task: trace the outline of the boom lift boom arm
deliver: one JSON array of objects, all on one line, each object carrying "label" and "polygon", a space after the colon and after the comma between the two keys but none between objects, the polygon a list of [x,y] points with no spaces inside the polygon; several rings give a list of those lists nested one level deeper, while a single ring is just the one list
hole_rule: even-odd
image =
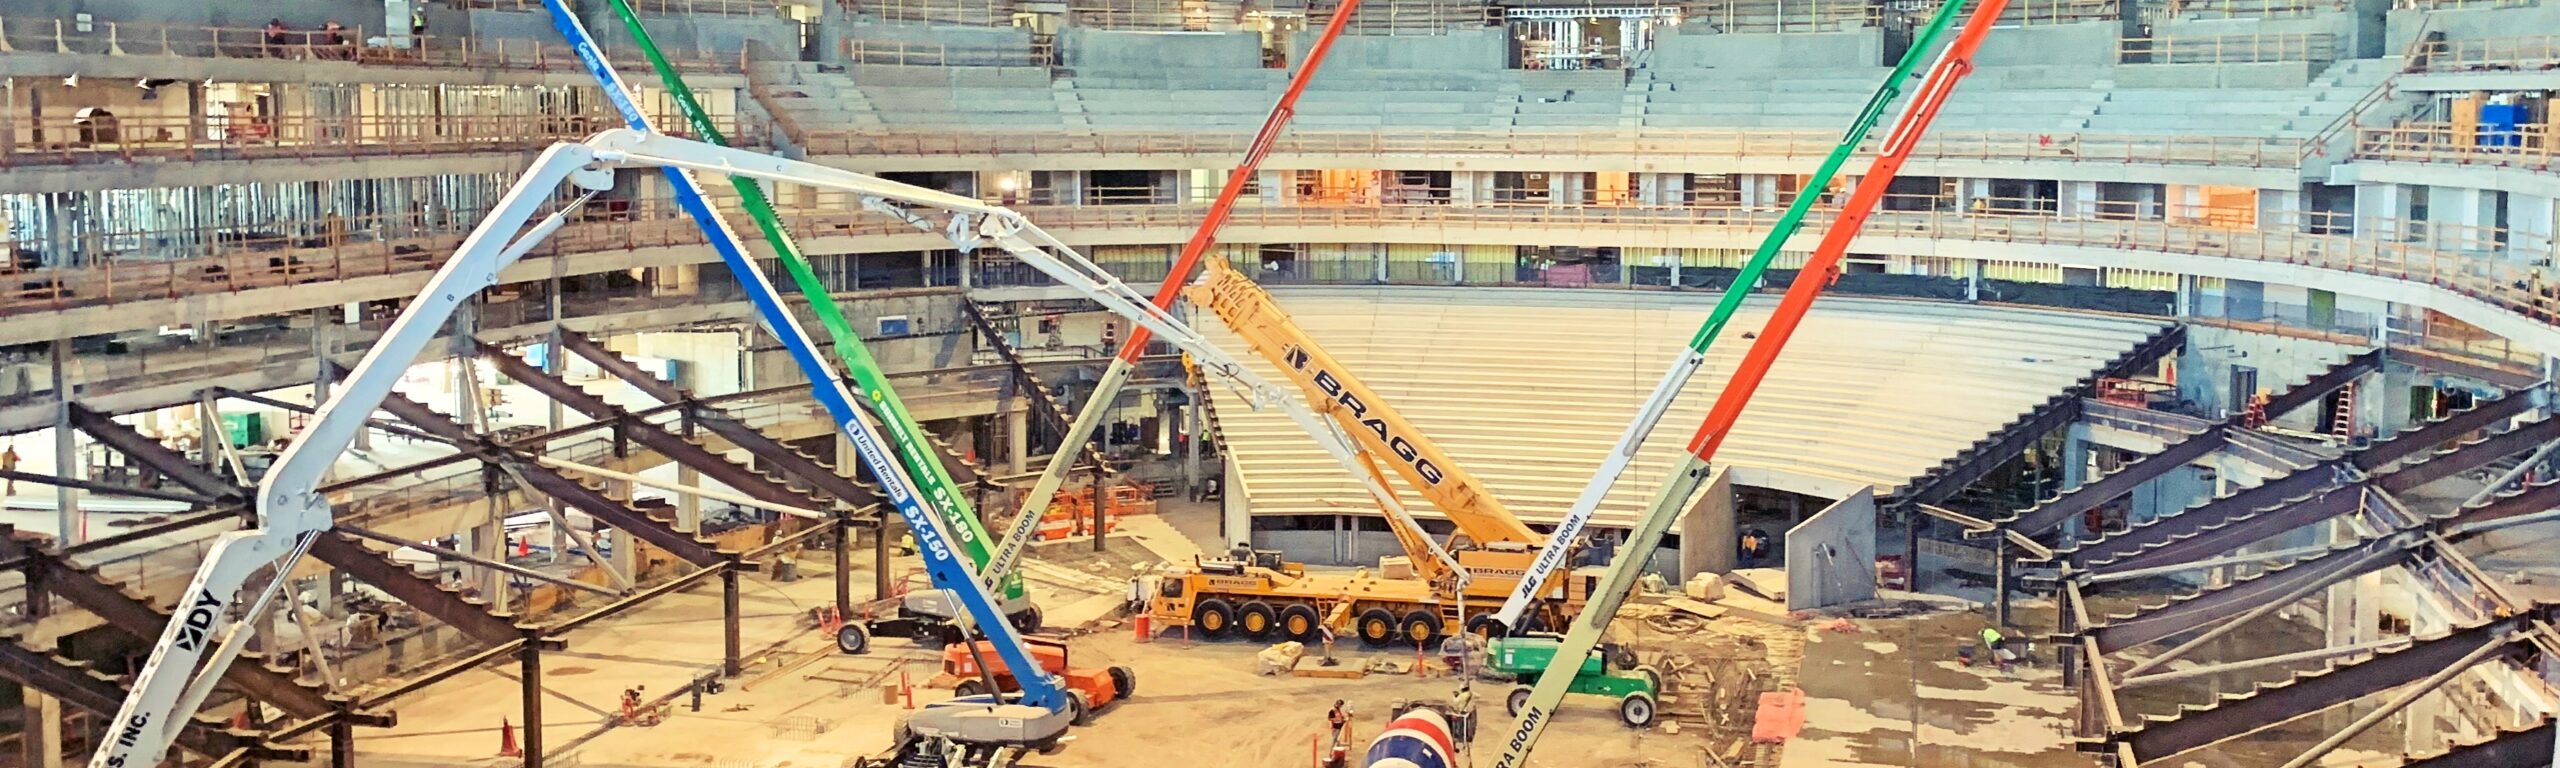
[{"label": "boom lift boom arm", "polygon": [[1520,583],[1493,616],[1503,631],[1520,627],[1520,618],[1537,596],[1534,588],[1561,566],[1568,551],[1689,380],[1703,365],[1709,350],[1786,243],[1801,230],[1802,221],[1875,126],[1882,121],[1890,105],[1902,92],[1901,85],[1935,46],[1936,41],[1949,26],[1962,4],[1945,2],[1917,32],[1892,72],[1882,81],[1826,159],[1800,188],[1806,191],[1797,195],[1721,296],[1718,303],[1671,368],[1662,377],[1531,564]]},{"label": "boom lift boom arm", "polygon": [[1572,685],[1576,670],[1599,642],[1608,624],[1626,601],[1645,564],[1691,496],[1710,476],[1712,458],[1816,298],[1836,277],[1835,271],[1846,249],[1959,82],[1973,70],[1972,57],[2004,11],[2008,0],[1979,0],[1960,35],[1939,57],[1897,126],[1888,134],[1879,157],[1859,182],[1836,221],[1800,271],[1687,447],[1691,455],[1657,492],[1637,526],[1609,566],[1586,608],[1576,619],[1518,713],[1517,724],[1491,768],[1524,768],[1526,757],[1555,715],[1555,710]]}]

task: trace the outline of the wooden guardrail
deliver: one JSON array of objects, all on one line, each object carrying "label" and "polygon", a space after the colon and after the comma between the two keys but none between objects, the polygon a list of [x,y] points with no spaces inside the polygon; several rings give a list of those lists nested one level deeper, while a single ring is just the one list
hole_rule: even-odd
[{"label": "wooden guardrail", "polygon": [[970,66],[1026,67],[1049,67],[1056,63],[1053,47],[1050,43],[1035,41],[1024,47],[1002,46],[963,46],[924,41],[860,39],[846,39],[839,42],[839,49],[848,63],[882,65],[934,67]]},{"label": "wooden guardrail", "polygon": [[[2021,243],[2123,249],[2304,265],[2443,286],[2547,323],[2560,319],[2556,301],[2536,269],[2512,261],[2482,258],[2477,252],[2384,236],[2235,228],[2173,222],[2058,218],[1949,211],[1890,211],[1877,213],[1862,237]],[[286,239],[286,247],[219,239],[198,257],[137,263],[104,256],[78,267],[0,269],[0,315],[434,270],[460,241],[461,232],[445,232],[388,240]],[[1675,236],[1714,233],[1749,236],[1767,231],[1780,212],[1772,209],[1593,206],[1467,207],[1416,205],[1348,207],[1249,207],[1237,210],[1230,227],[1372,227],[1407,232],[1463,232],[1498,226],[1599,229],[1617,233],[1653,231]],[[701,236],[691,221],[653,208],[634,215],[568,224],[532,256],[698,244]],[[1127,232],[1160,228],[1177,240],[1203,213],[1199,205],[1024,207],[1030,219],[1071,238],[1078,230]],[[921,237],[903,224],[847,207],[787,210],[785,219],[793,235],[805,241],[826,237]],[[1826,207],[1809,217],[1808,232],[1828,226],[1836,214]]]},{"label": "wooden guardrail", "polygon": [[2530,71],[2560,69],[2560,33],[2492,38],[2419,40],[2411,45],[2406,66],[2411,71],[2434,72],[2487,71]]},{"label": "wooden guardrail", "polygon": [[[577,140],[620,123],[616,118],[601,114],[544,115],[260,116],[96,116],[50,115],[0,120],[0,168],[146,159],[194,160],[374,157],[535,149],[563,140]],[[735,114],[714,115],[734,141],[747,145],[766,145],[765,127],[755,122],[741,123]],[[659,124],[679,128],[685,123],[663,116]]]},{"label": "wooden guardrail", "polygon": [[2555,163],[2555,156],[2560,156],[2560,139],[2551,125],[2525,125],[2511,131],[2459,126],[2448,123],[2413,123],[2387,128],[2359,130],[2355,151],[2356,159],[2414,162],[2490,165],[2560,173],[2560,163]]}]

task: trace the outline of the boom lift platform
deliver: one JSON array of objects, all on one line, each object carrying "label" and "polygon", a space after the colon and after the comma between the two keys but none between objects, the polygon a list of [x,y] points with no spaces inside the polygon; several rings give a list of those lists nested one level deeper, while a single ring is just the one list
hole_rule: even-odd
[{"label": "boom lift platform", "polygon": [[1581,668],[1642,574],[1647,560],[1696,491],[1711,477],[1711,460],[1816,298],[1834,281],[1844,253],[1959,82],[1973,71],[1972,58],[2007,6],[2007,0],[1978,0],[1959,36],[1941,53],[1866,175],[1860,179],[1839,215],[1797,275],[1687,447],[1690,455],[1658,490],[1638,524],[1612,562],[1585,610],[1558,644],[1549,665],[1516,707],[1517,723],[1491,768],[1524,768],[1527,756],[1554,718],[1562,698],[1576,688]]}]

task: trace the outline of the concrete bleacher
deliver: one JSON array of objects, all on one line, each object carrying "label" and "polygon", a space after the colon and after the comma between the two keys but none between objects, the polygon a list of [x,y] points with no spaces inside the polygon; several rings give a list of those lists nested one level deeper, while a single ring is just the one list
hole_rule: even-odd
[{"label": "concrete bleacher", "polygon": [[[1650,388],[1715,302],[1711,294],[1652,294],[1524,289],[1350,288],[1282,288],[1275,292],[1298,323],[1526,520],[1551,523],[1569,505]],[[1742,482],[1830,496],[1868,485],[1890,492],[2136,345],[2161,326],[2156,321],[1968,305],[1826,298],[1800,329],[1717,460],[1749,475]],[[1362,490],[1277,410],[1255,412],[1228,397],[1217,404],[1221,428],[1254,515],[1328,515],[1374,510]],[[1739,337],[1762,326],[1771,302],[1756,298],[1734,323],[1596,518],[1602,525],[1626,525],[1663,479],[1750,341]],[[1285,380],[1223,328],[1209,322],[1204,333],[1275,381]],[[1418,496],[1406,500],[1419,515],[1434,516]],[[1544,361],[1521,367],[1525,355]]]}]

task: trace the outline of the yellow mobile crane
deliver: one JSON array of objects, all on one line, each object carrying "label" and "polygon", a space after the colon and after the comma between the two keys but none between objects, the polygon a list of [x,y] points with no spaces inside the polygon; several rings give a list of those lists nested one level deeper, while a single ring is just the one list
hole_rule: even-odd
[{"label": "yellow mobile crane", "polygon": [[[1237,632],[1254,639],[1314,639],[1322,626],[1349,627],[1364,643],[1423,642],[1459,627],[1478,632],[1515,588],[1546,538],[1527,527],[1480,483],[1317,344],[1282,310],[1267,291],[1223,260],[1211,258],[1200,282],[1186,290],[1194,304],[1208,309],[1298,386],[1313,410],[1327,416],[1356,443],[1371,475],[1383,484],[1382,462],[1453,522],[1457,530],[1445,548],[1434,545],[1429,534],[1396,514],[1385,515],[1386,523],[1410,558],[1418,579],[1386,578],[1371,574],[1314,574],[1271,553],[1245,549],[1165,578],[1151,600],[1150,614],[1165,627],[1192,627],[1211,639]],[[1545,597],[1523,620],[1525,628],[1565,626],[1597,578],[1593,574],[1574,574],[1552,579],[1538,592]]]}]

